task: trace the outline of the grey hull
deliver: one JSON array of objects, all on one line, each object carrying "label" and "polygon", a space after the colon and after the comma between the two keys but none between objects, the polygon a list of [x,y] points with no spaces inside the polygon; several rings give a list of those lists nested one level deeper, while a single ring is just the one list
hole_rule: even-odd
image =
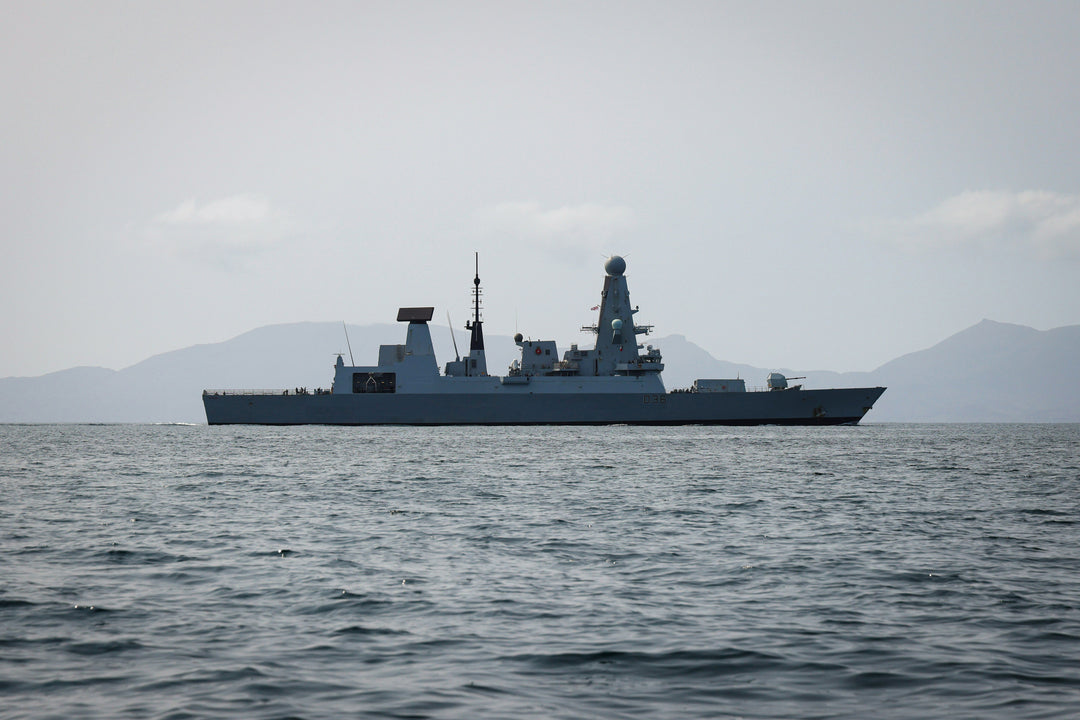
[{"label": "grey hull", "polygon": [[348,425],[521,425],[542,424],[565,425],[614,424],[671,425],[706,424],[739,425],[778,424],[803,425],[857,424],[884,391],[883,387],[812,390],[792,389],[768,392],[697,393],[683,392],[656,394],[619,393],[493,394],[307,394],[295,395],[237,394],[204,394],[203,399],[209,425],[230,424],[298,425],[303,424]]}]

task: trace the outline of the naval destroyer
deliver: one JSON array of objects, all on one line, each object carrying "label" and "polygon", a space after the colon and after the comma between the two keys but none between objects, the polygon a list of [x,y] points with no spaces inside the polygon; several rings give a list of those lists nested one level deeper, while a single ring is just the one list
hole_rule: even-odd
[{"label": "naval destroyer", "polygon": [[639,344],[638,336],[648,334],[652,327],[634,322],[638,308],[630,304],[624,259],[615,255],[607,260],[597,324],[582,329],[596,333],[595,347],[584,350],[573,344],[560,358],[555,341],[525,339],[519,332],[514,339],[521,353],[504,375],[490,375],[486,364],[478,268],[473,283],[472,318],[464,325],[470,333],[469,354],[448,362],[440,374],[429,329],[434,307],[400,307],[396,320],[407,324],[405,344],[380,346],[377,366],[346,365],[338,354],[331,390],[203,390],[203,400],[208,424],[448,425],[605,424],[677,425],[698,424],[753,425],[765,424],[810,425],[857,424],[884,392],[884,387],[806,389],[777,372],[768,376],[766,390],[748,390],[742,378],[697,379],[690,388],[667,390],[661,378],[663,367],[660,349]]}]

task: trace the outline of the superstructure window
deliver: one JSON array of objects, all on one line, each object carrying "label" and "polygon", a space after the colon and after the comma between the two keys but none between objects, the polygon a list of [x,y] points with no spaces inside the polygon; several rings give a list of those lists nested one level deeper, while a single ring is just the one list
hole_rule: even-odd
[{"label": "superstructure window", "polygon": [[396,389],[396,373],[368,373],[361,372],[353,374],[353,393],[394,393]]}]

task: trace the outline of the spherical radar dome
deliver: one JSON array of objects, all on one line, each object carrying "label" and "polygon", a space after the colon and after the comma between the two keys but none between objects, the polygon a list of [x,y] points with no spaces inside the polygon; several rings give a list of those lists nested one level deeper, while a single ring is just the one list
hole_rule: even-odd
[{"label": "spherical radar dome", "polygon": [[620,256],[614,255],[605,262],[605,270],[609,276],[620,276],[625,272],[626,266],[626,261]]}]

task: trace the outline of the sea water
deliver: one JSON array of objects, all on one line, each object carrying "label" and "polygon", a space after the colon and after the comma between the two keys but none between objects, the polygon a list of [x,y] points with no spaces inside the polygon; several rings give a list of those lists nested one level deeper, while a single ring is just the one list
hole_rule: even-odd
[{"label": "sea water", "polygon": [[639,428],[635,427],[407,428],[140,426],[0,426],[0,718],[1031,718],[1080,716],[1080,425],[876,425],[834,428]]}]

